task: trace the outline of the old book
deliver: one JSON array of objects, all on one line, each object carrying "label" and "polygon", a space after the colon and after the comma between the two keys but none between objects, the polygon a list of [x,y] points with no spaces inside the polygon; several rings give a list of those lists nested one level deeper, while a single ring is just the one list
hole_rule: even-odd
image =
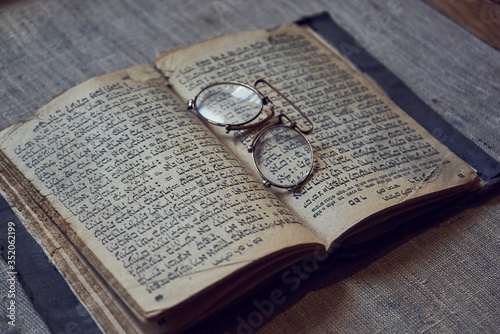
[{"label": "old book", "polygon": [[[154,67],[141,65],[92,79],[56,97],[25,122],[15,124],[1,132],[0,181],[2,192],[106,333],[174,332],[182,330],[221,309],[295,262],[307,258],[312,265],[323,260],[343,242],[355,243],[377,235],[399,223],[401,213],[416,214],[479,188],[484,184],[474,169],[438,141],[391,100],[382,89],[307,25],[292,24],[270,31],[256,31],[219,37],[194,46],[174,49],[159,55]],[[205,122],[185,104],[203,88],[219,81],[234,81],[249,84],[264,77],[303,110],[315,125],[312,133],[305,135],[314,149],[313,173],[297,191],[265,187],[247,148],[256,133],[253,129],[227,133],[224,129]],[[269,96],[278,111],[290,108],[270,90]]]}]

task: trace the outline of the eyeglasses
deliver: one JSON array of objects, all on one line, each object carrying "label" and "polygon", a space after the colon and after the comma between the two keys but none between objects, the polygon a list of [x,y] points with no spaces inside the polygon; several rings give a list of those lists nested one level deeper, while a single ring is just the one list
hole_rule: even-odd
[{"label": "eyeglasses", "polygon": [[[304,135],[313,132],[313,123],[299,108],[277,89],[264,79],[260,79],[255,82],[253,87],[237,82],[221,82],[212,84],[204,88],[191,100],[187,102],[188,109],[195,109],[201,117],[211,124],[224,127],[226,131],[251,129],[265,125],[256,135],[248,147],[248,151],[253,154],[253,159],[259,173],[264,180],[264,186],[268,187],[273,186],[280,188],[294,189],[298,188],[305,182],[312,172],[313,168],[313,150],[311,144]],[[301,127],[290,117],[281,112],[275,118],[274,103],[256,87],[260,84],[265,84],[274,91],[304,117],[310,127],[306,129]],[[265,105],[269,105],[269,109],[264,111]]]}]

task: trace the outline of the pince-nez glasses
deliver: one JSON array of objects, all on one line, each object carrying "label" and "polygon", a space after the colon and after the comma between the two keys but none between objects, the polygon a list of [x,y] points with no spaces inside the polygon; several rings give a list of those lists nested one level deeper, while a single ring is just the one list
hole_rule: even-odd
[{"label": "pince-nez glasses", "polygon": [[[212,84],[204,88],[192,99],[187,102],[188,109],[195,109],[201,117],[211,124],[225,127],[227,133],[233,130],[241,130],[250,129],[265,125],[256,135],[248,147],[248,151],[253,154],[253,159],[259,173],[264,180],[264,186],[268,187],[273,186],[280,188],[293,189],[299,188],[311,174],[313,169],[313,150],[311,144],[304,135],[313,132],[313,123],[298,107],[277,89],[264,79],[258,79],[253,87],[237,82],[220,82]],[[310,128],[303,129],[289,116],[281,112],[275,118],[274,103],[256,87],[260,84],[265,84],[274,91],[304,117]],[[263,115],[265,105],[268,105],[267,115]]]}]

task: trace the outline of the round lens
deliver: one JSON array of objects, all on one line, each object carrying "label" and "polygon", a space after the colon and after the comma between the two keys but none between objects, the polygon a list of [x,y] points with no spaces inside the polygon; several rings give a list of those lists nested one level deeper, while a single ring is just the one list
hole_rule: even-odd
[{"label": "round lens", "polygon": [[196,98],[195,102],[195,106],[199,114],[207,120],[220,125],[242,125],[251,121],[257,117],[261,111],[263,106],[262,100],[256,91],[244,85],[232,83],[220,83],[208,87],[201,91]]},{"label": "round lens", "polygon": [[313,154],[311,146],[305,137],[298,131],[287,126],[274,126],[265,130],[258,137],[254,145],[253,155],[255,163],[262,176],[275,186],[285,188],[291,188],[296,186],[306,180],[312,170],[313,164]]}]

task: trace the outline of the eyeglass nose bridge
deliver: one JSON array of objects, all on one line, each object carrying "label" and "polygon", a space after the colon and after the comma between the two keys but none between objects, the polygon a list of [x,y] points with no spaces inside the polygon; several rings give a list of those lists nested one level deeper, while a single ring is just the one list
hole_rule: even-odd
[{"label": "eyeglass nose bridge", "polygon": [[269,105],[269,109],[270,111],[267,116],[256,122],[242,125],[234,125],[228,124],[224,126],[226,133],[230,133],[230,131],[237,130],[244,130],[254,128],[259,128],[261,125],[266,123],[273,118],[274,118],[275,112],[274,108],[274,104],[267,96],[263,96],[259,91],[263,105]]},{"label": "eyeglass nose bridge", "polygon": [[[282,113],[278,115],[279,118],[284,117],[289,120],[292,125],[291,126],[295,128],[299,131],[304,134],[308,134],[312,132],[314,128],[313,122],[309,118],[303,111],[282,93],[278,89],[272,85],[265,79],[261,78],[256,80],[254,84],[255,89],[260,92],[257,87],[258,84],[262,83],[266,85],[274,91],[289,104],[297,111],[299,112],[309,125],[309,129],[304,129],[299,126],[294,120]],[[265,99],[271,103],[273,102],[266,96],[264,96],[263,101]]]}]

